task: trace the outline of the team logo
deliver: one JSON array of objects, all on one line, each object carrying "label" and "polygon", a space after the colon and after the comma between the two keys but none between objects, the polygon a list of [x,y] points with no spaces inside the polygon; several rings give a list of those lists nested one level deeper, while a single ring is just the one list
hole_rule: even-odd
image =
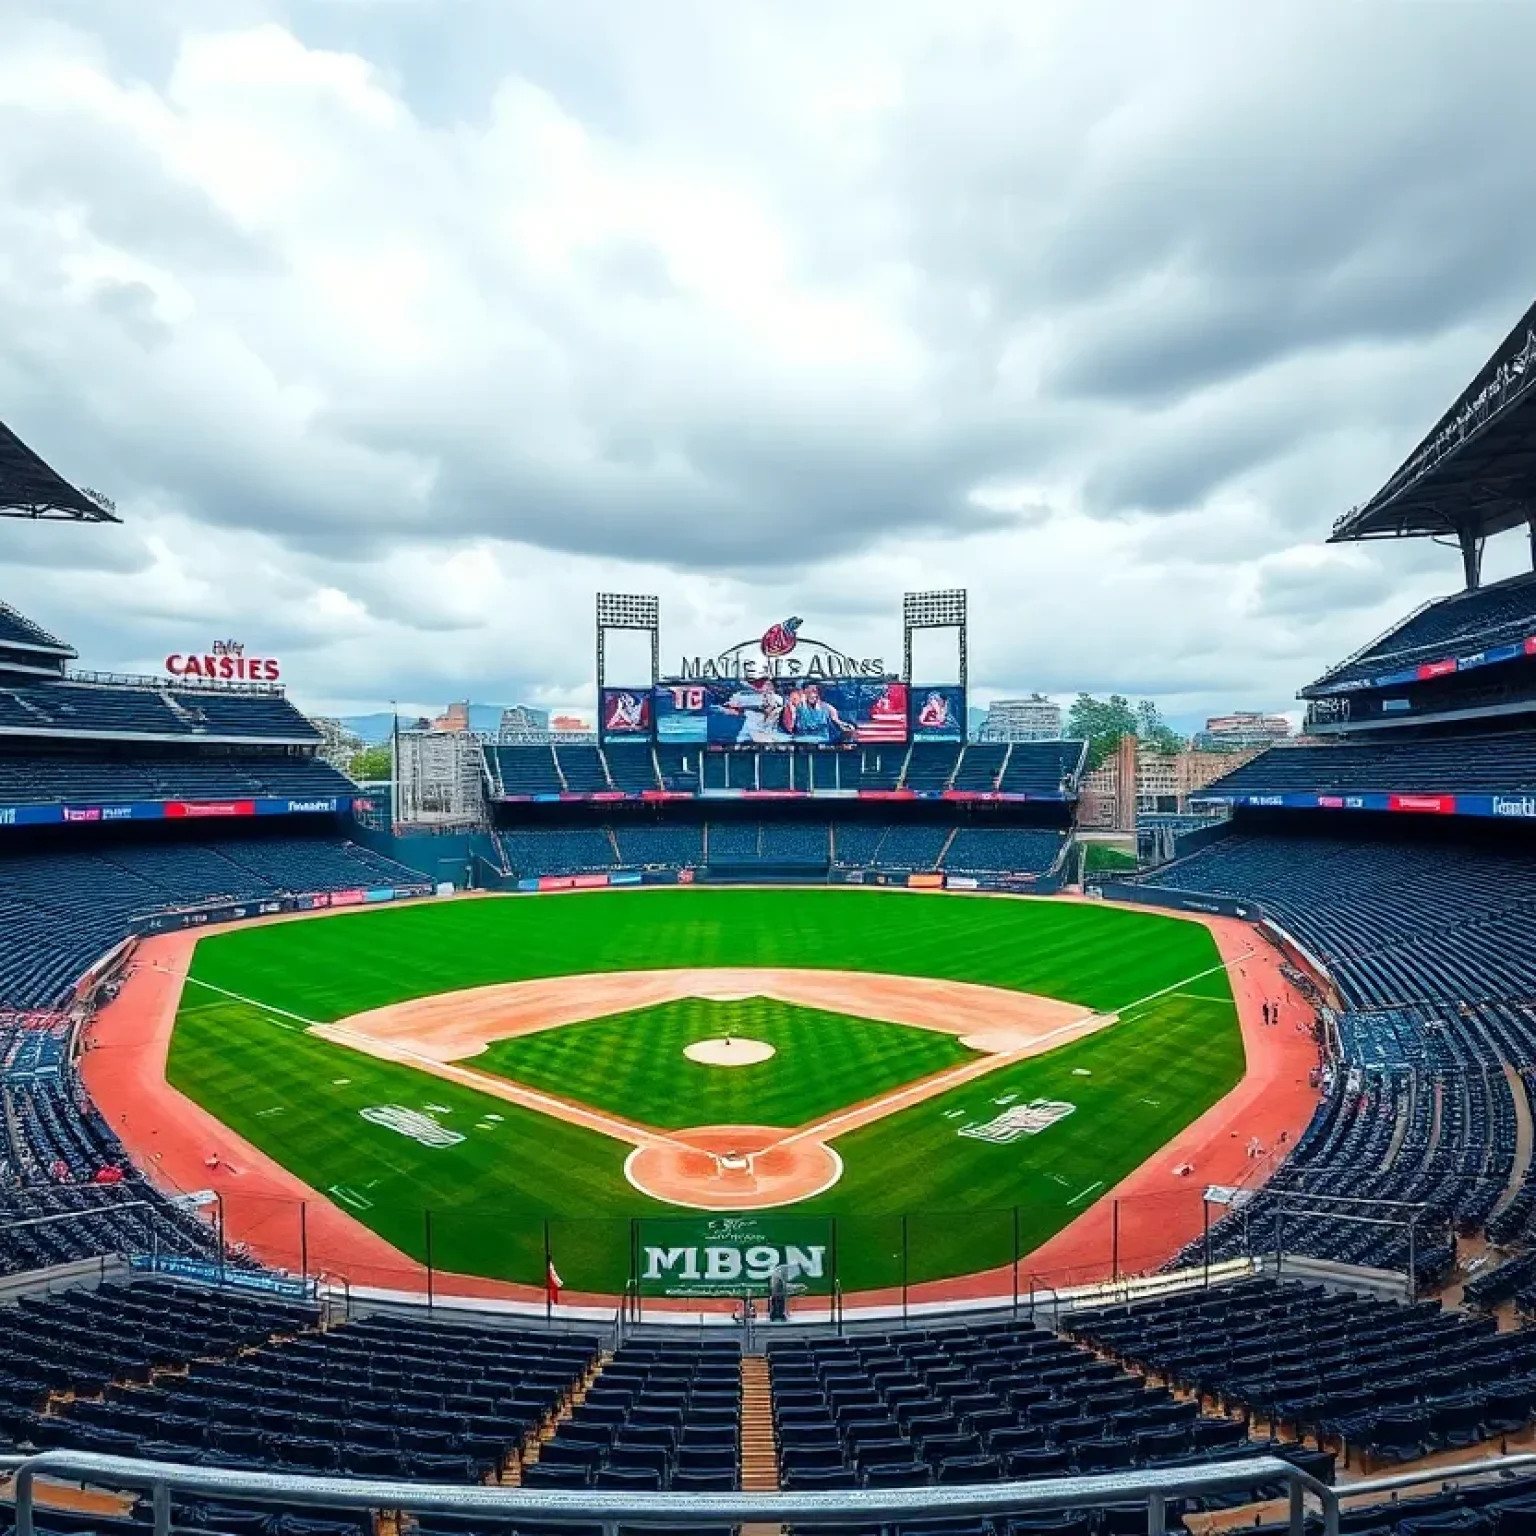
[{"label": "team logo", "polygon": [[360,1117],[371,1123],[388,1129],[428,1147],[444,1148],[463,1142],[466,1137],[443,1126],[433,1117],[399,1105],[369,1106],[359,1111]]},{"label": "team logo", "polygon": [[792,617],[779,624],[774,625],[762,636],[760,644],[763,654],[768,657],[783,657],[791,653],[796,647],[798,632],[804,620],[798,617]]},{"label": "team logo", "polygon": [[959,1129],[960,1136],[1001,1145],[1008,1144],[1024,1136],[1037,1135],[1073,1112],[1076,1106],[1068,1102],[1037,1099],[1025,1105],[1014,1105],[989,1121],[969,1123]]}]

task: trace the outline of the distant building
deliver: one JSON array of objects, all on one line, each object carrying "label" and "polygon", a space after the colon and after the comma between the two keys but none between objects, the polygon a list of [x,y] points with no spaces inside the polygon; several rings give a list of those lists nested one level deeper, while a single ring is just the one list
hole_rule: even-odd
[{"label": "distant building", "polygon": [[444,714],[433,721],[430,728],[436,731],[459,732],[469,731],[470,726],[468,700],[449,703]]},{"label": "distant building", "polygon": [[579,716],[567,714],[559,714],[549,717],[549,737],[556,741],[565,741],[594,739],[596,734],[593,724]]},{"label": "distant building", "polygon": [[1078,825],[1099,830],[1134,831],[1139,813],[1186,813],[1191,796],[1259,753],[1261,746],[1233,747],[1214,752],[1191,749],[1165,754],[1141,748],[1135,737],[1127,736],[1102,764],[1084,777],[1078,815]]},{"label": "distant building", "polygon": [[1292,735],[1290,722],[1283,716],[1253,712],[1238,712],[1208,719],[1204,731],[1194,734],[1193,745],[1197,750],[1209,752],[1229,752],[1246,748],[1267,746]]},{"label": "distant building", "polygon": [[550,721],[549,712],[522,705],[517,705],[503,710],[498,729],[505,740],[526,742],[543,742],[549,739]]},{"label": "distant building", "polygon": [[1028,697],[994,701],[989,707],[978,739],[985,742],[1021,742],[1062,739],[1062,712],[1060,706],[1038,693]]},{"label": "distant building", "polygon": [[310,722],[321,734],[322,742],[317,755],[323,760],[340,771],[345,772],[353,758],[363,747],[362,739],[336,719],[328,717],[310,717]]}]

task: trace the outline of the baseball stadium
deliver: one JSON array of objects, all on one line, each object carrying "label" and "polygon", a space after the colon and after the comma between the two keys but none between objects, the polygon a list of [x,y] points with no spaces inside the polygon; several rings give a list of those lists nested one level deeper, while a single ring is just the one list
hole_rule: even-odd
[{"label": "baseball stadium", "polygon": [[[45,614],[0,604],[0,1111],[0,1530],[375,1536],[637,1529],[1117,1533],[1289,1528],[1516,1533],[1535,1519],[1536,1329],[1536,959],[1536,574],[1483,582],[1484,542],[1536,520],[1536,306],[1386,485],[1333,524],[1333,541],[1418,538],[1457,546],[1461,584],[1303,685],[1305,736],[1246,758],[1110,876],[1086,852],[1087,741],[970,739],[968,593],[918,590],[891,602],[891,657],[848,653],[810,616],[771,613],[709,654],[674,656],[656,595],[600,591],[593,602],[595,734],[395,728],[390,783],[360,785],[329,764],[278,660],[248,641],[207,638],[145,677],[88,671]],[[0,510],[84,540],[118,513],[0,428]]]}]

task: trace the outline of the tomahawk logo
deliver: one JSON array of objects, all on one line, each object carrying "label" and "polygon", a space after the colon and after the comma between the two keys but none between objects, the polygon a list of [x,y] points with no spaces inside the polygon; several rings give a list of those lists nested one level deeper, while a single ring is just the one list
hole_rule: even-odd
[{"label": "tomahawk logo", "polygon": [[389,1129],[429,1147],[444,1148],[463,1142],[466,1138],[461,1134],[444,1127],[433,1117],[399,1105],[365,1107],[359,1111],[360,1117],[371,1123]]},{"label": "tomahawk logo", "polygon": [[1023,1136],[1038,1134],[1075,1111],[1075,1105],[1067,1102],[1036,1099],[1028,1104],[1012,1106],[990,1121],[969,1123],[959,1130],[958,1135],[997,1144],[1009,1144]]},{"label": "tomahawk logo", "polygon": [[804,621],[798,617],[792,617],[772,626],[765,632],[760,641],[760,648],[765,656],[772,658],[787,656],[794,650],[798,642],[798,633]]}]

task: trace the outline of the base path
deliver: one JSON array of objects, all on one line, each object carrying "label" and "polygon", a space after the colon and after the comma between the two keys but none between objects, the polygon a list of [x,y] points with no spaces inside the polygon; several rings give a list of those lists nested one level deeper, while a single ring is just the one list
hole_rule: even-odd
[{"label": "base path", "polygon": [[492,1042],[686,999],[733,1002],[762,997],[790,1005],[958,1035],[1014,1030],[1027,1037],[1083,1020],[1089,1012],[1080,1005],[994,986],[863,971],[784,968],[697,968],[587,973],[500,984],[433,995],[351,1015],[330,1026],[396,1046],[414,1055],[444,1062],[463,1061],[483,1052]]},{"label": "base path", "polygon": [[[624,1174],[637,1191],[665,1202],[705,1211],[745,1211],[791,1204],[824,1192],[841,1177],[842,1161],[829,1141],[1021,1060],[1081,1038],[1114,1022],[1079,1005],[993,986],[868,972],[779,968],[698,968],[586,974],[493,985],[414,1000],[354,1014],[334,1024],[312,1024],[309,1033],[377,1058],[392,1061],[630,1144]],[[682,999],[739,1000],[757,997],[833,1013],[872,1018],[959,1036],[979,1057],[796,1129],[702,1127],[664,1132],[468,1065],[493,1042]]]}]

